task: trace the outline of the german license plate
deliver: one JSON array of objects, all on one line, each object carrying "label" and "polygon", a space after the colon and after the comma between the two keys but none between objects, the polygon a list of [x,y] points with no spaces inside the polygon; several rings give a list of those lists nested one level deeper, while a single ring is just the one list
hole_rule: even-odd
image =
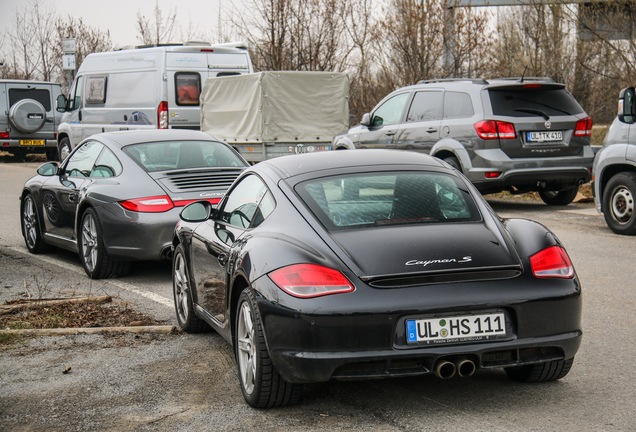
[{"label": "german license plate", "polygon": [[44,140],[20,140],[20,146],[44,146]]},{"label": "german license plate", "polygon": [[535,143],[552,142],[557,142],[562,141],[563,137],[562,131],[545,131],[543,132],[527,132],[527,141]]},{"label": "german license plate", "polygon": [[505,316],[502,311],[501,313],[493,313],[473,315],[444,317],[425,319],[415,319],[406,321],[407,333],[407,342],[419,342],[436,343],[470,341],[475,341],[495,336],[506,335],[506,327]]}]

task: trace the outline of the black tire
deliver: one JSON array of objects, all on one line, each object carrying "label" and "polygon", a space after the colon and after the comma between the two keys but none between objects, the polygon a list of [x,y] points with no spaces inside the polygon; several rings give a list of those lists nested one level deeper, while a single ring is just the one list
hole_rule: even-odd
[{"label": "black tire", "polygon": [[462,169],[458,159],[454,156],[447,156],[449,157],[445,157],[443,160],[454,168],[461,172],[462,172]]},{"label": "black tire", "polygon": [[42,235],[40,219],[37,210],[35,200],[31,194],[27,194],[23,199],[21,205],[21,227],[26,246],[29,252],[36,254],[45,252],[51,248],[44,242]]},{"label": "black tire", "polygon": [[68,156],[72,150],[71,147],[70,141],[68,137],[64,137],[59,141],[58,146],[58,154],[60,162],[64,161]]},{"label": "black tire", "polygon": [[540,190],[539,194],[544,203],[548,205],[567,205],[571,203],[576,197],[578,192],[578,186],[573,188],[555,191],[547,190]]},{"label": "black tire", "polygon": [[177,322],[181,330],[190,333],[198,333],[211,330],[209,325],[204,321],[196,316],[194,311],[191,287],[191,282],[185,252],[183,247],[180,243],[175,249],[172,262],[173,278],[172,276],[173,286],[173,293]]},{"label": "black tire", "polygon": [[604,217],[608,226],[613,232],[623,235],[632,235],[636,234],[636,217],[634,213],[635,206],[636,182],[636,173],[628,172],[623,172],[613,176],[607,183],[603,193],[602,205]]},{"label": "black tire", "polygon": [[281,407],[296,403],[300,400],[302,389],[302,384],[291,384],[287,382],[278,374],[271,361],[265,342],[260,316],[253,293],[248,286],[240,295],[235,316],[235,353],[238,369],[241,389],[246,402],[254,408],[260,408]]},{"label": "black tire", "polygon": [[104,245],[103,239],[103,235],[99,219],[95,210],[89,207],[85,211],[81,217],[78,236],[78,247],[81,261],[86,273],[91,279],[114,278],[125,275],[130,270],[130,262],[124,261],[118,261],[109,256]]},{"label": "black tire", "polygon": [[574,362],[574,358],[567,360],[550,361],[542,363],[516,367],[504,368],[509,377],[519,382],[528,383],[550,382],[560,379],[566,376],[570,370]]},{"label": "black tire", "polygon": [[59,160],[58,149],[56,148],[50,148],[45,150],[46,158],[47,161],[57,161]]}]

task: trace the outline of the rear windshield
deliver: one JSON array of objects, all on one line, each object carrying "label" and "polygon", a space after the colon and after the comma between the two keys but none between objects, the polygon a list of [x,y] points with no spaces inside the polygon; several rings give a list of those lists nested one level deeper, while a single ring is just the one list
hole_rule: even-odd
[{"label": "rear windshield", "polygon": [[539,116],[546,117],[580,114],[584,112],[582,108],[574,98],[564,88],[534,88],[499,89],[489,89],[489,93],[493,112],[493,114],[498,115],[517,117],[534,117]]},{"label": "rear windshield", "polygon": [[383,174],[367,173],[316,179],[299,184],[296,189],[307,205],[324,226],[330,229],[346,229],[411,224],[449,223],[481,220],[481,216],[470,193],[460,178],[440,173],[401,172]]},{"label": "rear windshield", "polygon": [[11,106],[23,99],[32,99],[40,103],[44,108],[46,112],[51,111],[51,102],[50,97],[49,90],[45,89],[17,89],[9,89],[9,102]]},{"label": "rear windshield", "polygon": [[122,149],[148,172],[213,167],[245,167],[245,163],[229,148],[222,143],[211,141],[162,141],[136,144],[127,146]]}]

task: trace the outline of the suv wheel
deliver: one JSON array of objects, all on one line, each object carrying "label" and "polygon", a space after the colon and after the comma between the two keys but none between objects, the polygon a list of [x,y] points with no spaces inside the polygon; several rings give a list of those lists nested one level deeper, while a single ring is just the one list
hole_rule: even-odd
[{"label": "suv wheel", "polygon": [[445,157],[443,160],[454,168],[461,172],[462,172],[462,169],[460,164],[458,160],[455,156],[447,156],[449,157]]},{"label": "suv wheel", "polygon": [[627,172],[623,172],[612,177],[608,182],[604,190],[602,204],[604,217],[607,224],[610,229],[617,234],[630,235],[636,234],[636,219],[634,216],[634,194],[636,194],[636,173]]},{"label": "suv wheel", "polygon": [[575,198],[578,192],[578,187],[574,187],[574,188],[555,191],[545,190],[540,190],[539,194],[542,200],[548,205],[567,205],[571,203]]}]

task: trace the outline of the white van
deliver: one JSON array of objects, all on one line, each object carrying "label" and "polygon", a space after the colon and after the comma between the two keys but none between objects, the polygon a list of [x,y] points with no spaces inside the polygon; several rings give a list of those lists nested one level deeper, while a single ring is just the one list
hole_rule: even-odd
[{"label": "white van", "polygon": [[92,134],[120,130],[151,128],[200,129],[200,108],[199,95],[203,84],[208,77],[212,77],[253,73],[253,66],[246,45],[239,43],[213,45],[197,42],[153,47],[140,47],[109,52],[89,54],[82,62],[67,99],[62,96],[57,100],[57,109],[64,113],[58,132],[58,145],[60,160],[64,159],[77,144]]}]

